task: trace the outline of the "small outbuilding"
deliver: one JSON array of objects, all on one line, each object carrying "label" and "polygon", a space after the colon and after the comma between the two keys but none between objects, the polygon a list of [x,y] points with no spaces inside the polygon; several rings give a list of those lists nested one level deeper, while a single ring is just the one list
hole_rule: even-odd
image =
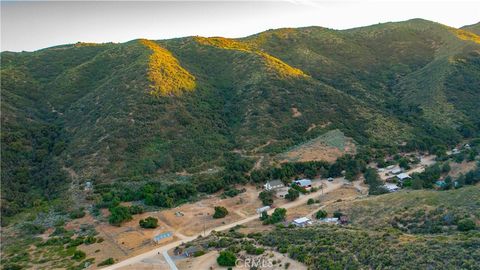
[{"label": "small outbuilding", "polygon": [[260,215],[262,215],[263,212],[266,212],[272,208],[269,206],[263,206],[265,207],[258,208],[256,209],[256,213]]}]

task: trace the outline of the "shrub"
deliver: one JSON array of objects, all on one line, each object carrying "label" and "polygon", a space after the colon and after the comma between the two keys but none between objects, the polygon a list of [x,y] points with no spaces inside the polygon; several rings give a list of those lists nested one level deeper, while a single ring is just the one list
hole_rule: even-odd
[{"label": "shrub", "polygon": [[213,218],[221,218],[225,217],[228,213],[228,211],[225,207],[219,206],[217,206],[213,209],[215,209],[215,214],[214,212]]},{"label": "shrub", "polygon": [[335,211],[333,214],[333,217],[337,218],[341,218],[339,217],[343,216],[343,213],[339,211]]},{"label": "shrub", "polygon": [[307,205],[309,205],[316,203],[315,202],[315,200],[311,198],[309,200],[308,198]]},{"label": "shrub", "polygon": [[205,254],[205,251],[203,250],[199,250],[195,252],[194,252],[193,256],[196,257],[197,257],[201,256]]},{"label": "shrub", "polygon": [[140,214],[144,212],[144,211],[143,207],[142,207],[138,205],[133,205],[129,207],[129,210],[130,214],[134,215],[136,214]]},{"label": "shrub", "polygon": [[217,263],[221,266],[231,267],[235,266],[236,261],[237,259],[234,253],[230,251],[221,251],[219,256],[217,259]]},{"label": "shrub", "polygon": [[319,210],[316,214],[316,218],[319,219],[326,218],[328,214],[327,213],[325,210]]},{"label": "shrub", "polygon": [[98,266],[102,266],[111,265],[115,263],[114,259],[113,258],[109,258],[103,261],[96,265]]},{"label": "shrub", "polygon": [[459,221],[457,225],[459,227],[457,227],[459,231],[465,231],[474,230],[476,228],[476,224],[475,223],[472,219],[468,218],[467,218]]},{"label": "shrub", "polygon": [[153,217],[148,217],[145,219],[141,219],[139,222],[140,227],[145,228],[154,228],[158,227],[158,219]]},{"label": "shrub", "polygon": [[86,253],[82,251],[78,250],[76,250],[73,255],[72,258],[74,260],[79,261],[83,260],[86,256]]},{"label": "shrub", "polygon": [[89,236],[84,239],[84,244],[88,245],[92,244],[96,242],[96,238],[92,236]]},{"label": "shrub", "polygon": [[73,210],[69,215],[70,218],[72,219],[76,219],[84,217],[86,213],[84,211],[81,207],[80,209]]},{"label": "shrub", "polygon": [[26,234],[31,235],[41,234],[47,229],[41,225],[30,223],[25,223],[21,226],[21,230]]}]

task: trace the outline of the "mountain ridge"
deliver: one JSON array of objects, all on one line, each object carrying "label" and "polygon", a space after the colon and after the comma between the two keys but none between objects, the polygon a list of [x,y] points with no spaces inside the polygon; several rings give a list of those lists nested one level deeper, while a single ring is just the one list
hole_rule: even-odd
[{"label": "mountain ridge", "polygon": [[[34,200],[45,198],[47,193],[60,195],[58,188],[71,184],[71,178],[62,167],[77,173],[80,184],[88,181],[98,184],[120,181],[145,181],[152,179],[162,182],[167,175],[185,170],[194,173],[216,166],[223,167],[231,152],[238,148],[248,152],[270,141],[275,141],[263,149],[261,154],[272,155],[332,130],[339,129],[363,147],[386,151],[406,144],[428,149],[453,145],[466,137],[477,136],[480,129],[479,109],[480,45],[469,39],[462,39],[449,27],[422,19],[343,30],[333,30],[321,27],[291,28],[270,30],[240,39],[222,39],[190,37],[145,42],[150,46],[142,45],[142,40],[100,44],[80,43],[21,53],[2,52],[2,143],[7,146],[2,149],[2,179],[7,179],[2,188],[2,213],[12,214],[32,205]],[[162,48],[169,53],[168,61],[160,57],[152,69],[152,48]],[[31,200],[23,184],[33,185],[36,195]],[[156,86],[159,94],[151,95],[152,85]],[[292,108],[296,108],[301,116],[292,116]]]}]

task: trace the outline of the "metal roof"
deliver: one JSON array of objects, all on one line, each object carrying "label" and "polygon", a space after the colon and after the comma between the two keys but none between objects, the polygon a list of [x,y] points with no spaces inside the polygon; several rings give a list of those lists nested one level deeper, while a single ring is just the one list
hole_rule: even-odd
[{"label": "metal roof", "polygon": [[312,181],[308,179],[299,179],[301,180],[296,180],[295,183],[301,186],[306,186],[311,185]]},{"label": "metal roof", "polygon": [[306,217],[304,217],[296,219],[292,222],[299,224],[304,223],[310,221],[310,219]]},{"label": "metal roof", "polygon": [[410,178],[410,176],[406,173],[400,173],[402,174],[398,174],[397,177],[401,180],[408,178]]}]

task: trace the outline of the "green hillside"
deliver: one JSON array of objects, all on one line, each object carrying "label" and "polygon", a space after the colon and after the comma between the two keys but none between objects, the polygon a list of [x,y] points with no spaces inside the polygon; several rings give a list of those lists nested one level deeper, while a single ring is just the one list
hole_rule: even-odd
[{"label": "green hillside", "polygon": [[480,35],[480,22],[478,22],[478,23],[470,25],[464,26],[460,29],[462,29],[468,31],[469,31],[475,34]]},{"label": "green hillside", "polygon": [[[453,144],[465,137],[478,136],[480,129],[480,68],[478,36],[467,30],[459,30],[425,20],[411,20],[340,31],[317,27],[272,30],[240,39],[190,37],[158,41],[136,40],[120,44],[97,44],[81,43],[59,46],[33,52],[2,52],[1,57],[2,117],[2,214],[12,216],[24,209],[58,197],[82,197],[81,187],[87,180],[96,184],[122,182],[132,183],[152,180],[171,183],[172,173],[185,172],[194,174],[215,166],[223,168],[235,149],[248,153],[269,142],[258,154],[274,155],[333,130],[339,130],[366,149],[392,149],[405,142],[431,149],[437,145]],[[292,108],[297,108],[301,116],[292,115]]]},{"label": "green hillside", "polygon": [[282,224],[266,230],[253,230],[239,226],[228,231],[215,232],[205,238],[200,237],[188,245],[208,247],[204,251],[209,252],[215,249],[226,250],[240,257],[242,253],[254,254],[252,247],[264,254],[274,250],[302,263],[310,269],[470,269],[478,269],[478,259],[480,255],[480,228],[478,224],[480,219],[479,204],[480,188],[472,186],[461,189],[442,192],[436,191],[426,191],[400,192],[365,198],[346,202],[337,202],[324,208],[330,218],[337,210],[348,216],[348,224],[343,225],[325,224],[316,224],[302,228]]}]

